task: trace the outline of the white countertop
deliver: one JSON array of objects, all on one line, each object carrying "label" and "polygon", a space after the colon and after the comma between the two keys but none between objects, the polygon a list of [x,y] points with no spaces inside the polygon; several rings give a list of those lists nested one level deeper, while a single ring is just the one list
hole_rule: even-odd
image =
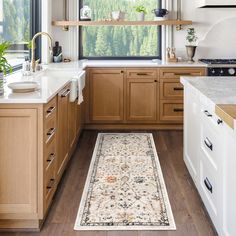
[{"label": "white countertop", "polygon": [[[0,104],[22,104],[47,103],[62,89],[71,81],[73,77],[77,76],[81,70],[63,70],[58,73],[59,70],[49,69],[44,71],[37,73],[33,76],[22,76],[21,72],[14,73],[6,77],[7,82],[4,87],[5,92],[4,96],[0,97]],[[20,81],[34,81],[39,84],[39,88],[37,91],[29,93],[12,93],[12,90],[7,87],[8,84],[14,82],[18,82]]]},{"label": "white countertop", "polygon": [[[37,73],[33,76],[29,77],[22,77],[21,72],[14,73],[6,77],[7,82],[5,85],[5,92],[4,96],[0,97],[0,104],[39,103],[47,103],[52,98],[64,87],[69,83],[74,76],[78,75],[79,72],[88,67],[149,67],[157,68],[160,67],[206,67],[205,64],[196,62],[196,63],[179,62],[177,63],[170,63],[159,60],[151,61],[153,60],[82,60],[66,63],[52,63],[46,66],[44,72]],[[17,82],[19,81],[35,81],[39,83],[39,90],[35,92],[21,94],[13,93],[6,85],[12,82]]]},{"label": "white countertop", "polygon": [[188,83],[193,87],[199,91],[205,96],[212,102],[216,105],[217,104],[236,104],[236,77],[181,77],[181,83],[185,86],[187,82]]},{"label": "white countertop", "polygon": [[68,69],[75,68],[73,69],[92,67],[152,67],[156,68],[161,67],[203,67],[203,68],[207,67],[207,65],[203,63],[199,62],[190,63],[186,62],[183,62],[171,63],[159,60],[107,60],[79,60],[81,61],[77,61],[68,63],[54,63],[50,64],[50,67],[55,68],[64,69]]}]

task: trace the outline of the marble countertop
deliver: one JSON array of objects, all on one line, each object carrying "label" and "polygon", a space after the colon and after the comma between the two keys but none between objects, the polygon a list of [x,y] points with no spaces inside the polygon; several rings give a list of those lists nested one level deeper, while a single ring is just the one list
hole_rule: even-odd
[{"label": "marble countertop", "polygon": [[236,130],[236,77],[196,77],[192,78],[188,77],[181,77],[181,83],[184,85],[189,84],[200,92],[203,96],[207,98],[210,106],[212,106],[217,115],[226,123],[232,128]]}]

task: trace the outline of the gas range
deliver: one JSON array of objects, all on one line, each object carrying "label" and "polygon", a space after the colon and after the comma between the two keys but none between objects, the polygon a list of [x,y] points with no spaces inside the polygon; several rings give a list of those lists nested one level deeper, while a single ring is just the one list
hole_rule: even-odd
[{"label": "gas range", "polygon": [[236,76],[236,59],[202,59],[198,60],[208,65],[208,76]]}]

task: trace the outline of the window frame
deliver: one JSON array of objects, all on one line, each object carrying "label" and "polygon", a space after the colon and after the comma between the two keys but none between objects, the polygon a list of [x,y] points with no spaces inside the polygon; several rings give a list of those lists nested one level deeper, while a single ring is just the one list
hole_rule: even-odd
[{"label": "window frame", "polygon": [[[42,15],[41,13],[42,9],[42,0],[30,0],[30,39],[32,39],[33,35],[41,31],[41,27],[42,27],[41,23]],[[37,44],[37,48],[35,50],[35,54],[37,58],[40,58],[41,56],[41,40],[38,40]],[[22,64],[19,64],[12,67],[13,72],[22,69]],[[29,56],[31,56],[31,50],[29,50]]]},{"label": "window frame", "polygon": [[[82,52],[83,52],[82,36],[83,38],[82,32],[83,26],[79,26],[78,28],[79,34],[79,38],[78,42],[79,46],[79,60],[87,59],[94,60],[143,60],[162,59],[162,28],[161,26],[157,26],[158,32],[158,40],[157,45],[159,49],[159,55],[153,56],[136,56],[118,57],[105,56],[89,57],[85,57]],[[79,0],[79,20],[80,18],[80,10],[83,6],[83,0]],[[162,1],[160,0],[156,0],[158,5],[161,7],[162,3],[161,5]],[[100,26],[95,26],[98,27]],[[114,27],[116,27],[115,25]]]}]

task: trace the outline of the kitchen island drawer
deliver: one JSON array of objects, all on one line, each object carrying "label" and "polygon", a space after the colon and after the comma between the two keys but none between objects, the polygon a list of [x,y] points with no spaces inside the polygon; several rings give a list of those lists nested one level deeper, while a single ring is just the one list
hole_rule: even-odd
[{"label": "kitchen island drawer", "polygon": [[184,90],[183,86],[179,81],[179,79],[174,80],[172,79],[161,79],[160,82],[160,98],[163,99],[183,99],[183,94]]},{"label": "kitchen island drawer", "polygon": [[44,192],[45,206],[45,211],[47,210],[51,202],[51,201],[56,189],[56,162],[54,161],[52,161],[51,164],[47,170],[45,174]]},{"label": "kitchen island drawer", "polygon": [[154,69],[127,69],[127,78],[131,79],[134,78],[144,78],[153,79],[157,78],[157,71]]},{"label": "kitchen island drawer", "polygon": [[51,117],[56,115],[57,111],[57,97],[56,95],[53,99],[44,106],[44,117],[46,120],[51,118]]},{"label": "kitchen island drawer", "polygon": [[206,72],[204,68],[167,68],[163,69],[160,69],[160,78],[173,79],[178,79],[182,76],[201,76],[205,75]]},{"label": "kitchen island drawer", "polygon": [[204,204],[215,226],[219,224],[219,196],[220,196],[219,192],[220,186],[220,182],[217,178],[217,176],[213,170],[212,170],[207,162],[203,160],[200,160],[200,181],[199,192],[200,194]]},{"label": "kitchen island drawer", "polygon": [[160,103],[160,121],[168,121],[179,122],[183,122],[184,107],[183,102],[182,100],[175,101],[171,100],[162,100]]}]

